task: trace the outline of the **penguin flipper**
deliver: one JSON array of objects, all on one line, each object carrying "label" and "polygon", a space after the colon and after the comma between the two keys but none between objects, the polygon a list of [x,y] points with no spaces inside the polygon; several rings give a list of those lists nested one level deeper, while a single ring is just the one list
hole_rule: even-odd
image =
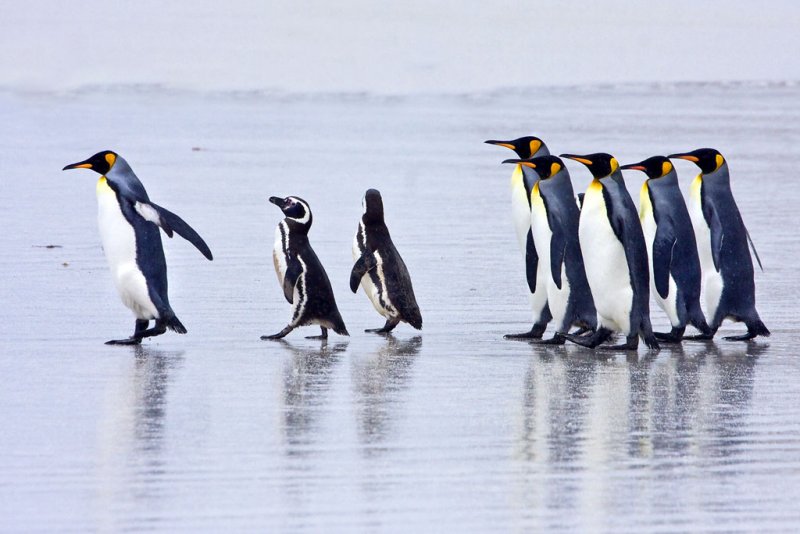
[{"label": "penguin flipper", "polygon": [[174,233],[176,233],[194,245],[207,259],[212,260],[213,256],[209,248],[205,242],[195,230],[187,223],[177,215],[168,210],[153,203],[138,201],[134,205],[137,212],[145,219],[161,227],[170,239]]},{"label": "penguin flipper", "polygon": [[535,247],[533,239],[532,230],[529,230],[527,235],[526,246],[526,277],[530,292],[535,294],[537,283],[537,279],[538,263],[539,259]]},{"label": "penguin flipper", "polygon": [[652,260],[654,281],[655,287],[662,299],[667,299],[669,292],[669,279],[674,250],[677,240],[672,227],[667,221],[663,221],[658,227],[656,233],[653,244],[653,256]]},{"label": "penguin flipper", "polygon": [[286,272],[284,276],[282,288],[286,299],[289,304],[293,303],[294,288],[301,273],[302,269],[300,262],[296,260],[292,261],[289,261]]},{"label": "penguin flipper", "polygon": [[560,225],[556,226],[550,226],[556,229],[552,234],[550,243],[551,275],[554,282],[559,290],[562,289],[562,266],[564,261],[566,250],[566,237]]},{"label": "penguin flipper", "polygon": [[724,236],[722,225],[719,217],[712,203],[706,202],[704,205],[704,217],[709,227],[710,233],[712,258],[716,271],[720,271],[721,252]]},{"label": "penguin flipper", "polygon": [[752,251],[762,272],[763,272],[763,267],[759,256],[756,249],[753,241],[749,233],[745,227],[745,232]]},{"label": "penguin flipper", "polygon": [[377,267],[377,262],[375,259],[373,254],[365,252],[365,253],[361,255],[352,268],[350,278],[350,288],[353,293],[356,293],[361,280],[368,272]]}]

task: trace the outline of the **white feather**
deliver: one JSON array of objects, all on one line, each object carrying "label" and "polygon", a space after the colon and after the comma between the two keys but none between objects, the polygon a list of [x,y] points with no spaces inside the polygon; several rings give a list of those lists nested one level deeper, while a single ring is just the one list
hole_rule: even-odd
[{"label": "white feather", "polygon": [[[371,277],[368,273],[361,277],[360,285],[372,303],[377,312],[387,319],[396,318],[399,314],[389,298],[383,267],[383,260],[377,252],[373,252],[373,256],[377,263],[376,273],[379,280],[379,285],[374,284]],[[353,256],[354,262],[358,260],[366,249],[366,234],[363,222],[360,221],[358,229],[354,238],[353,247]],[[359,242],[359,235],[363,237]]]},{"label": "white feather", "polygon": [[538,191],[538,187],[534,186],[531,197],[531,225],[533,232],[534,243],[541,266],[545,267],[546,275],[538,280],[546,280],[546,291],[547,299],[553,319],[553,323],[557,329],[561,326],[565,316],[570,293],[570,287],[568,282],[564,263],[561,264],[562,288],[558,288],[552,276],[550,264],[551,260],[551,246],[552,232],[550,228],[544,203]]},{"label": "white feather", "polygon": [[134,229],[123,215],[115,192],[107,185],[105,177],[101,177],[97,184],[98,222],[102,245],[116,287],[122,301],[134,314],[139,319],[149,319],[159,318],[159,314],[149,295],[146,279],[136,263],[136,239]]},{"label": "white feather", "polygon": [[282,288],[287,269],[287,252],[284,246],[284,235],[288,237],[288,225],[282,220],[275,229],[275,238],[273,250],[273,260],[275,269],[279,284]]},{"label": "white feather", "polygon": [[151,205],[137,201],[134,206],[135,210],[146,220],[155,224],[162,228],[161,218],[158,212]]},{"label": "white feather", "polygon": [[710,230],[702,212],[701,188],[702,184],[702,173],[695,178],[690,187],[689,201],[688,206],[692,223],[694,229],[703,278],[703,290],[705,295],[706,309],[706,315],[710,324],[713,320],[720,301],[724,285],[724,281],[721,275],[715,268],[712,255]]},{"label": "white feather", "polygon": [[668,283],[668,294],[666,299],[663,299],[656,288],[654,272],[653,253],[653,245],[657,229],[653,208],[647,189],[647,181],[642,188],[642,192],[640,196],[640,218],[645,239],[647,249],[650,274],[650,291],[659,307],[666,313],[673,327],[678,327],[680,323],[677,310],[677,285],[671,273],[670,272]]},{"label": "white feather", "polygon": [[593,181],[585,195],[579,226],[579,239],[582,249],[587,278],[594,300],[601,326],[630,335],[630,315],[633,298],[630,275],[623,246],[616,236],[609,222],[601,189]]}]

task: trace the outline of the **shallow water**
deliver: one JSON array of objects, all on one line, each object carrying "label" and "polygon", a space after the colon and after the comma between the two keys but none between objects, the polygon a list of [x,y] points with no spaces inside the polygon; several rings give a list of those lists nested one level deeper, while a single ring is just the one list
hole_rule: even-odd
[{"label": "shallow water", "polygon": [[[0,93],[0,157],[4,320],[0,324],[0,425],[0,531],[148,530],[395,531],[424,530],[478,531],[556,529],[587,531],[794,531],[800,519],[800,390],[796,352],[797,190],[792,181],[800,158],[800,86],[714,84],[523,90],[458,96],[380,97],[365,95],[204,94],[131,87],[68,93]],[[543,348],[501,339],[504,333],[525,330],[529,314],[523,274],[508,211],[509,169],[498,164],[510,155],[481,141],[530,133],[541,135],[556,152],[612,151],[622,163],[710,144],[722,150],[730,163],[735,194],[766,269],[756,274],[759,310],[774,336],[748,344],[724,342],[601,358],[578,347]],[[101,342],[130,334],[134,321],[116,297],[102,254],[95,221],[94,174],[58,169],[106,147],[125,155],[155,201],[182,215],[206,238],[216,257],[210,264],[185,241],[165,239],[173,306],[190,334],[167,334],[136,348],[107,347]],[[316,329],[297,330],[283,342],[261,342],[258,336],[280,330],[290,315],[273,273],[270,248],[280,213],[266,198],[290,193],[307,199],[315,213],[311,241],[327,269],[352,338],[333,337],[326,343],[303,339]],[[348,292],[351,242],[366,187],[382,190],[390,231],[411,272],[425,323],[421,334],[403,324],[389,340],[361,332],[383,324],[364,295]],[[570,167],[577,191],[586,188],[589,174],[578,164]],[[692,164],[677,164],[684,191],[696,172]],[[636,200],[642,177],[625,175]],[[667,328],[665,315],[652,305],[656,328]],[[742,331],[738,325],[725,325],[723,335]]]}]

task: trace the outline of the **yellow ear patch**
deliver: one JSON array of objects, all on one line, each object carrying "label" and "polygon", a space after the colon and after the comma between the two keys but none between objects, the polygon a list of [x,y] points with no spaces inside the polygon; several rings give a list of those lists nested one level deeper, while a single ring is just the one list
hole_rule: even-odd
[{"label": "yellow ear patch", "polygon": [[559,172],[560,172],[561,168],[562,168],[560,164],[554,162],[551,164],[550,175],[551,177]]},{"label": "yellow ear patch", "polygon": [[534,139],[530,141],[529,145],[531,156],[532,156],[541,148],[542,144],[543,143],[539,140]]},{"label": "yellow ear patch", "polygon": [[612,157],[610,161],[611,173],[612,173],[616,172],[619,168],[619,164],[616,158]]},{"label": "yellow ear patch", "polygon": [[109,167],[113,167],[113,164],[114,166],[116,160],[116,156],[112,153],[108,153],[105,155],[105,159],[109,165]]},{"label": "yellow ear patch", "polygon": [[719,169],[722,165],[724,163],[724,159],[722,155],[721,154],[717,154],[715,160],[716,158],[716,166],[715,170]]},{"label": "yellow ear patch", "polygon": [[664,161],[662,164],[662,173],[661,175],[662,177],[668,174],[672,171],[673,167],[673,165],[668,161]]}]

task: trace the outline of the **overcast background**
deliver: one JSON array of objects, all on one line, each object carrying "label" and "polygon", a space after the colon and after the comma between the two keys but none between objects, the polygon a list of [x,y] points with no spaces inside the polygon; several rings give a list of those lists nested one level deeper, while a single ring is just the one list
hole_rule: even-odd
[{"label": "overcast background", "polygon": [[402,2],[348,1],[265,2],[254,0],[228,0],[223,2],[83,1],[36,0],[1,3],[0,12],[0,87],[36,90],[69,90],[97,84],[160,84],[168,87],[203,90],[274,90],[292,92],[366,91],[379,93],[470,92],[513,86],[581,84],[586,83],[754,80],[800,80],[800,3],[789,0],[759,2],[749,1],[682,0],[665,2],[628,2],[613,0],[579,0],[563,2],[406,1]]}]

